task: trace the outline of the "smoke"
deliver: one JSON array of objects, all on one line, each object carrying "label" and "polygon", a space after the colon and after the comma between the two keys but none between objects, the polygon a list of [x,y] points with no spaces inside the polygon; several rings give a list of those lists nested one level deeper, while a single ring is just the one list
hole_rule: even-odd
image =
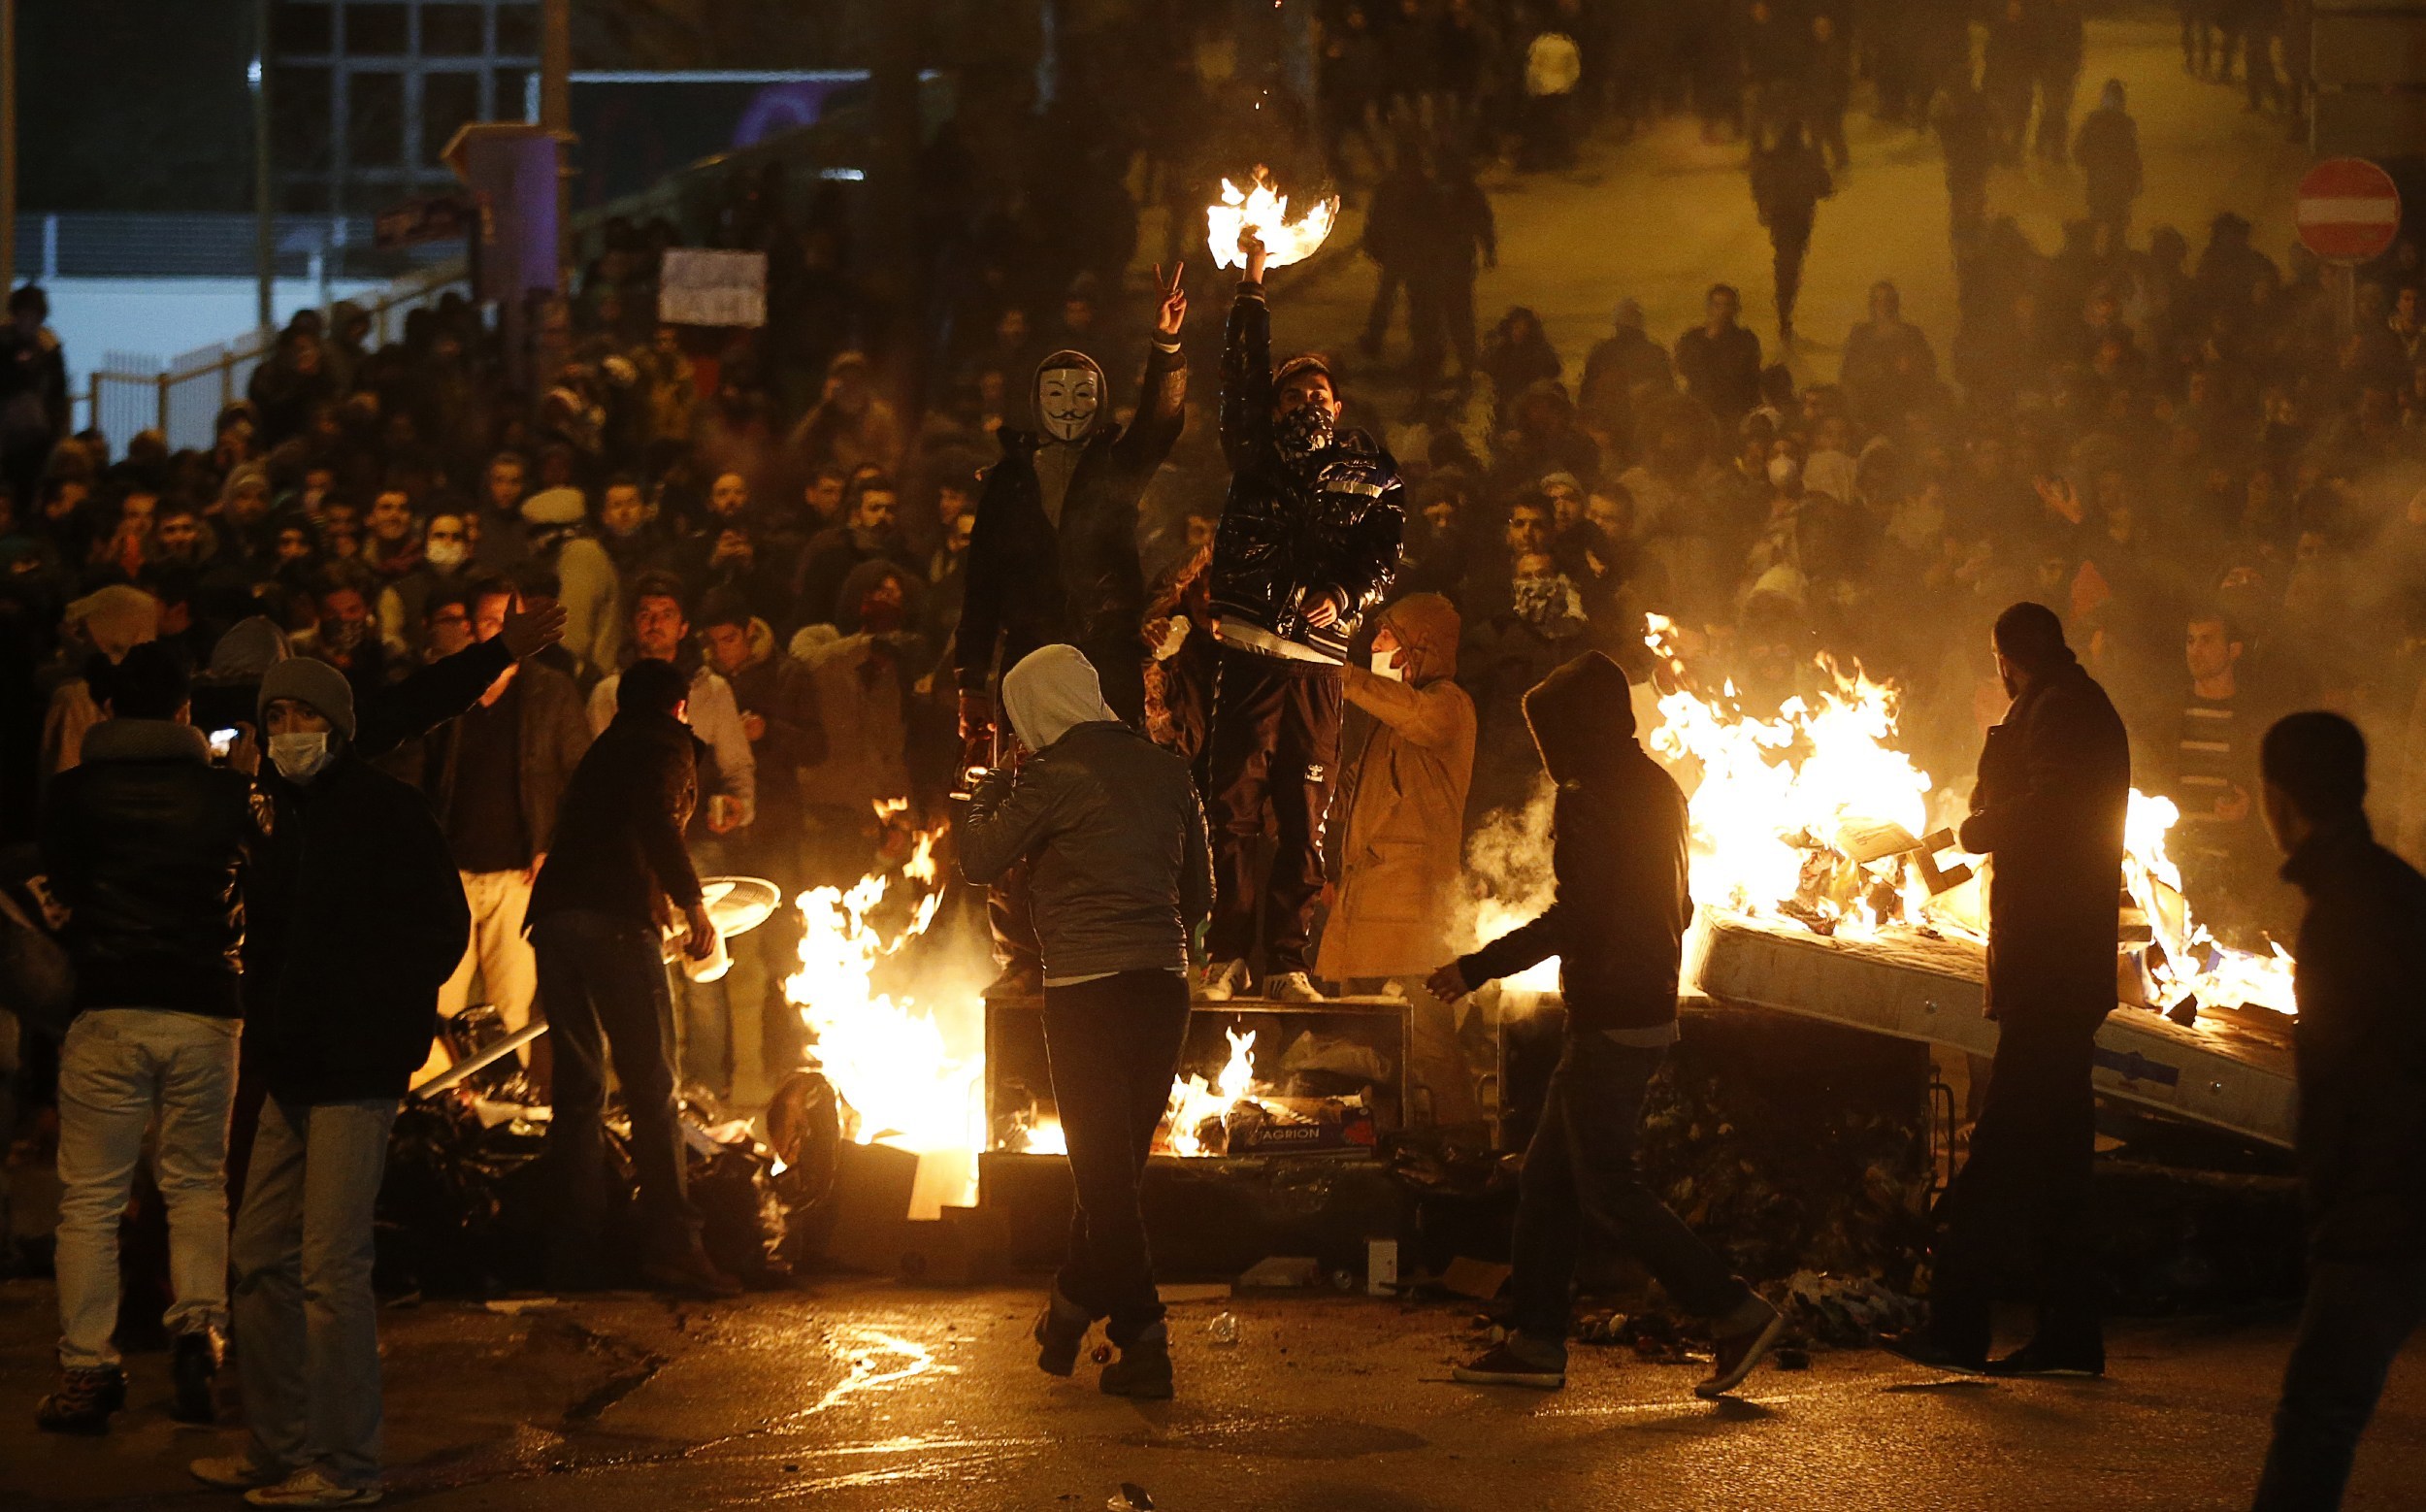
[{"label": "smoke", "polygon": [[[1455,935],[1469,941],[1467,949],[1480,948],[1547,910],[1556,896],[1552,860],[1552,823],[1556,789],[1546,774],[1540,774],[1524,808],[1494,810],[1469,839]],[[1553,958],[1508,981],[1509,986],[1536,992],[1557,991],[1558,962]]]}]

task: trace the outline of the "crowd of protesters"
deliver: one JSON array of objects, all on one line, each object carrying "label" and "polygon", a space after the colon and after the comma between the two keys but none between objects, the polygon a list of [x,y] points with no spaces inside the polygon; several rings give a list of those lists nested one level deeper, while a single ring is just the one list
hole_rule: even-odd
[{"label": "crowd of protesters", "polygon": [[[2181,805],[2176,848],[2202,914],[2236,938],[2286,937],[2256,806],[2256,738],[2282,709],[2341,707],[2370,733],[2380,818],[2413,860],[2426,842],[2426,272],[2413,244],[2360,273],[2348,323],[2322,268],[2225,213],[2205,227],[2132,227],[2141,162],[2119,85],[2075,123],[2082,19],[2068,0],[2014,0],[1991,13],[1976,76],[1965,6],[1929,0],[1878,26],[1829,8],[1348,0],[1325,18],[1309,131],[1349,183],[1378,279],[1361,347],[1374,386],[1335,356],[1323,371],[1342,416],[1393,455],[1406,505],[1402,553],[1349,656],[1344,697],[1382,730],[1354,760],[1403,747],[1422,811],[1368,813],[1353,788],[1332,830],[1426,841],[1416,882],[1459,865],[1458,838],[1531,796],[1540,775],[1524,695],[1588,649],[1644,674],[1643,616],[1656,611],[1756,709],[1824,688],[1823,650],[1901,686],[1905,739],[1930,772],[1953,775],[2004,701],[1980,654],[1989,619],[2016,599],[2050,603],[2131,729],[2140,782]],[[1146,398],[1180,429],[1135,497],[1136,622],[1090,644],[1106,696],[1205,774],[1217,704],[1210,573],[1229,477],[1212,384],[1173,393],[1189,352],[1210,373],[1213,334],[1177,329],[1178,272],[1150,289],[1139,272],[1140,201],[1168,204],[1167,262],[1194,250],[1214,147],[1260,76],[1175,33],[1138,69],[1098,53],[1012,148],[947,124],[920,160],[919,278],[890,281],[857,247],[838,193],[790,206],[774,174],[732,197],[707,241],[770,251],[767,326],[733,338],[657,323],[654,266],[669,227],[610,222],[574,281],[568,360],[518,390],[480,309],[450,295],[377,345],[359,309],[297,315],[201,449],[69,430],[64,373],[36,288],[16,291],[0,341],[0,828],[18,840],[112,715],[111,668],[156,642],[192,681],[195,726],[267,741],[254,696],[274,667],[304,660],[315,710],[372,711],[418,671],[500,638],[516,613],[562,611],[563,641],[482,677],[460,716],[352,745],[423,795],[461,885],[469,944],[437,998],[449,1014],[480,996],[512,1027],[545,1009],[524,918],[574,774],[639,662],[672,664],[701,754],[686,836],[696,871],[848,885],[944,815],[966,770],[969,672],[985,687],[988,651],[959,643],[980,500],[1006,438],[1042,428],[1038,377],[1091,367],[1107,411]],[[1760,339],[1724,282],[1688,329],[1656,332],[1619,287],[1608,336],[1562,353],[1524,307],[1477,332],[1473,282],[1498,252],[1479,168],[1558,169],[1583,138],[1689,112],[1711,140],[1744,140],[1790,326],[1789,244],[1847,154],[1843,121],[1861,81],[1877,116],[1936,138],[1945,152],[1959,325],[1923,332],[1880,282],[1830,365]],[[790,924],[757,934],[759,1002],[707,982],[682,988],[683,1079],[724,1093],[799,1060],[801,1025],[779,999]],[[1333,934],[1291,947],[1302,990],[1418,977],[1429,950],[1334,853]],[[2082,170],[2087,213],[2043,248],[1989,203],[1988,170],[2028,151]],[[2270,59],[2260,4],[2184,7],[2185,62],[2202,74]],[[1403,296],[1412,383],[1377,384]],[[1455,1119],[1473,1095],[1443,1072],[1434,1107]],[[1422,1024],[1415,1053],[1445,1063],[1442,1026]],[[165,696],[128,681],[129,709]]]}]

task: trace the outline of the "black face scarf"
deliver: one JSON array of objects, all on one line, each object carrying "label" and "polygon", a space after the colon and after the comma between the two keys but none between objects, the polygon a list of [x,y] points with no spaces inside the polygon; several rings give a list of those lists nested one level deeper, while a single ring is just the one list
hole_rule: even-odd
[{"label": "black face scarf", "polygon": [[1283,459],[1294,466],[1300,466],[1334,444],[1335,422],[1333,415],[1324,407],[1309,403],[1283,413],[1274,423],[1273,436],[1275,445]]}]

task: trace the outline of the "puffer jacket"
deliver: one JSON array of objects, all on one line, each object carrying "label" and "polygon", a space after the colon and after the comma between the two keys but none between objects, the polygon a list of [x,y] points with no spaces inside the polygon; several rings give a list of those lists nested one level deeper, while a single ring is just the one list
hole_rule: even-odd
[{"label": "puffer jacket", "polygon": [[2113,1010],[2130,768],[2129,740],[2124,726],[2103,689],[2077,663],[2036,681],[1989,733],[1982,753],[1970,814],[1959,830],[1963,849],[1990,855],[1987,998],[1990,1016],[2048,1015],[2094,1022]]},{"label": "puffer jacket", "polygon": [[1182,433],[1186,373],[1180,351],[1156,344],[1149,351],[1135,415],[1126,428],[1103,418],[1081,442],[1057,527],[1046,515],[1035,457],[1042,441],[1031,432],[1004,432],[1001,459],[988,471],[967,561],[965,594],[953,650],[957,685],[966,693],[983,693],[995,666],[1007,670],[1041,645],[1064,641],[1087,648],[1108,682],[1134,683],[1140,659],[1135,640],[1147,598],[1135,542],[1138,500]]},{"label": "puffer jacket", "polygon": [[[1402,489],[1394,460],[1361,431],[1344,432],[1328,448],[1298,464],[1285,460],[1273,443],[1274,381],[1270,359],[1269,312],[1261,286],[1242,282],[1230,316],[1224,356],[1220,437],[1232,476],[1216,542],[1209,591],[1216,619],[1242,621],[1264,635],[1305,649],[1304,659],[1341,664],[1364,613],[1383,598],[1397,569],[1403,529]],[[1300,596],[1335,591],[1345,603],[1340,616],[1325,628],[1308,625],[1299,607]]]},{"label": "puffer jacket", "polygon": [[1399,601],[1381,612],[1380,623],[1397,640],[1403,680],[1392,680],[1351,664],[1344,672],[1347,700],[1371,717],[1366,741],[1343,767],[1349,782],[1337,904],[1325,928],[1316,971],[1328,979],[1422,975],[1436,965],[1460,878],[1462,822],[1475,757],[1478,719],[1473,700],[1455,680],[1459,631],[1458,610],[1440,595],[1423,594]]},{"label": "puffer jacket", "polygon": [[1187,970],[1189,937],[1212,906],[1212,877],[1205,822],[1188,764],[1122,723],[1103,721],[1077,725],[1013,772],[998,768],[974,793],[961,837],[961,868],[970,883],[991,884],[1022,858],[1032,861],[1031,891],[1047,980],[1131,970]]},{"label": "puffer jacket", "polygon": [[1469,987],[1517,972],[1557,955],[1570,1032],[1656,1029],[1674,1022],[1684,935],[1691,919],[1687,802],[1677,783],[1636,741],[1630,695],[1623,673],[1602,653],[1589,652],[1557,670],[1526,698],[1524,708],[1554,782],[1554,904],[1545,913],[1458,963]]},{"label": "puffer jacket", "polygon": [[84,739],[82,764],[54,779],[42,810],[38,843],[50,889],[72,914],[61,936],[77,972],[76,1007],[82,1009],[136,1007],[228,1017],[241,1017],[240,972],[246,915],[238,884],[246,847],[254,833],[249,781],[238,772],[213,767],[203,733],[187,725],[161,720],[111,719],[94,725]]}]

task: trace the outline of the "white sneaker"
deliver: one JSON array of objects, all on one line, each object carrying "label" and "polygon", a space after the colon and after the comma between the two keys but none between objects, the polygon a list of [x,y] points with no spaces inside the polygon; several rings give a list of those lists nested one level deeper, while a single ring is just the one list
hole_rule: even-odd
[{"label": "white sneaker", "polygon": [[1316,1003],[1328,1001],[1314,985],[1308,973],[1301,971],[1291,971],[1268,976],[1265,983],[1265,996],[1268,1001],[1302,1003]]},{"label": "white sneaker", "polygon": [[191,1462],[188,1467],[190,1475],[205,1485],[223,1490],[244,1491],[279,1484],[289,1478],[290,1471],[262,1465],[247,1454],[230,1457],[202,1459]]},{"label": "white sneaker", "polygon": [[259,1486],[246,1494],[246,1502],[255,1506],[272,1507],[332,1508],[374,1505],[383,1498],[383,1490],[377,1486],[356,1488],[344,1486],[328,1479],[315,1468],[305,1468],[275,1485]]},{"label": "white sneaker", "polygon": [[1195,995],[1199,1001],[1228,1002],[1247,989],[1249,981],[1247,965],[1243,959],[1236,959],[1207,968]]}]

